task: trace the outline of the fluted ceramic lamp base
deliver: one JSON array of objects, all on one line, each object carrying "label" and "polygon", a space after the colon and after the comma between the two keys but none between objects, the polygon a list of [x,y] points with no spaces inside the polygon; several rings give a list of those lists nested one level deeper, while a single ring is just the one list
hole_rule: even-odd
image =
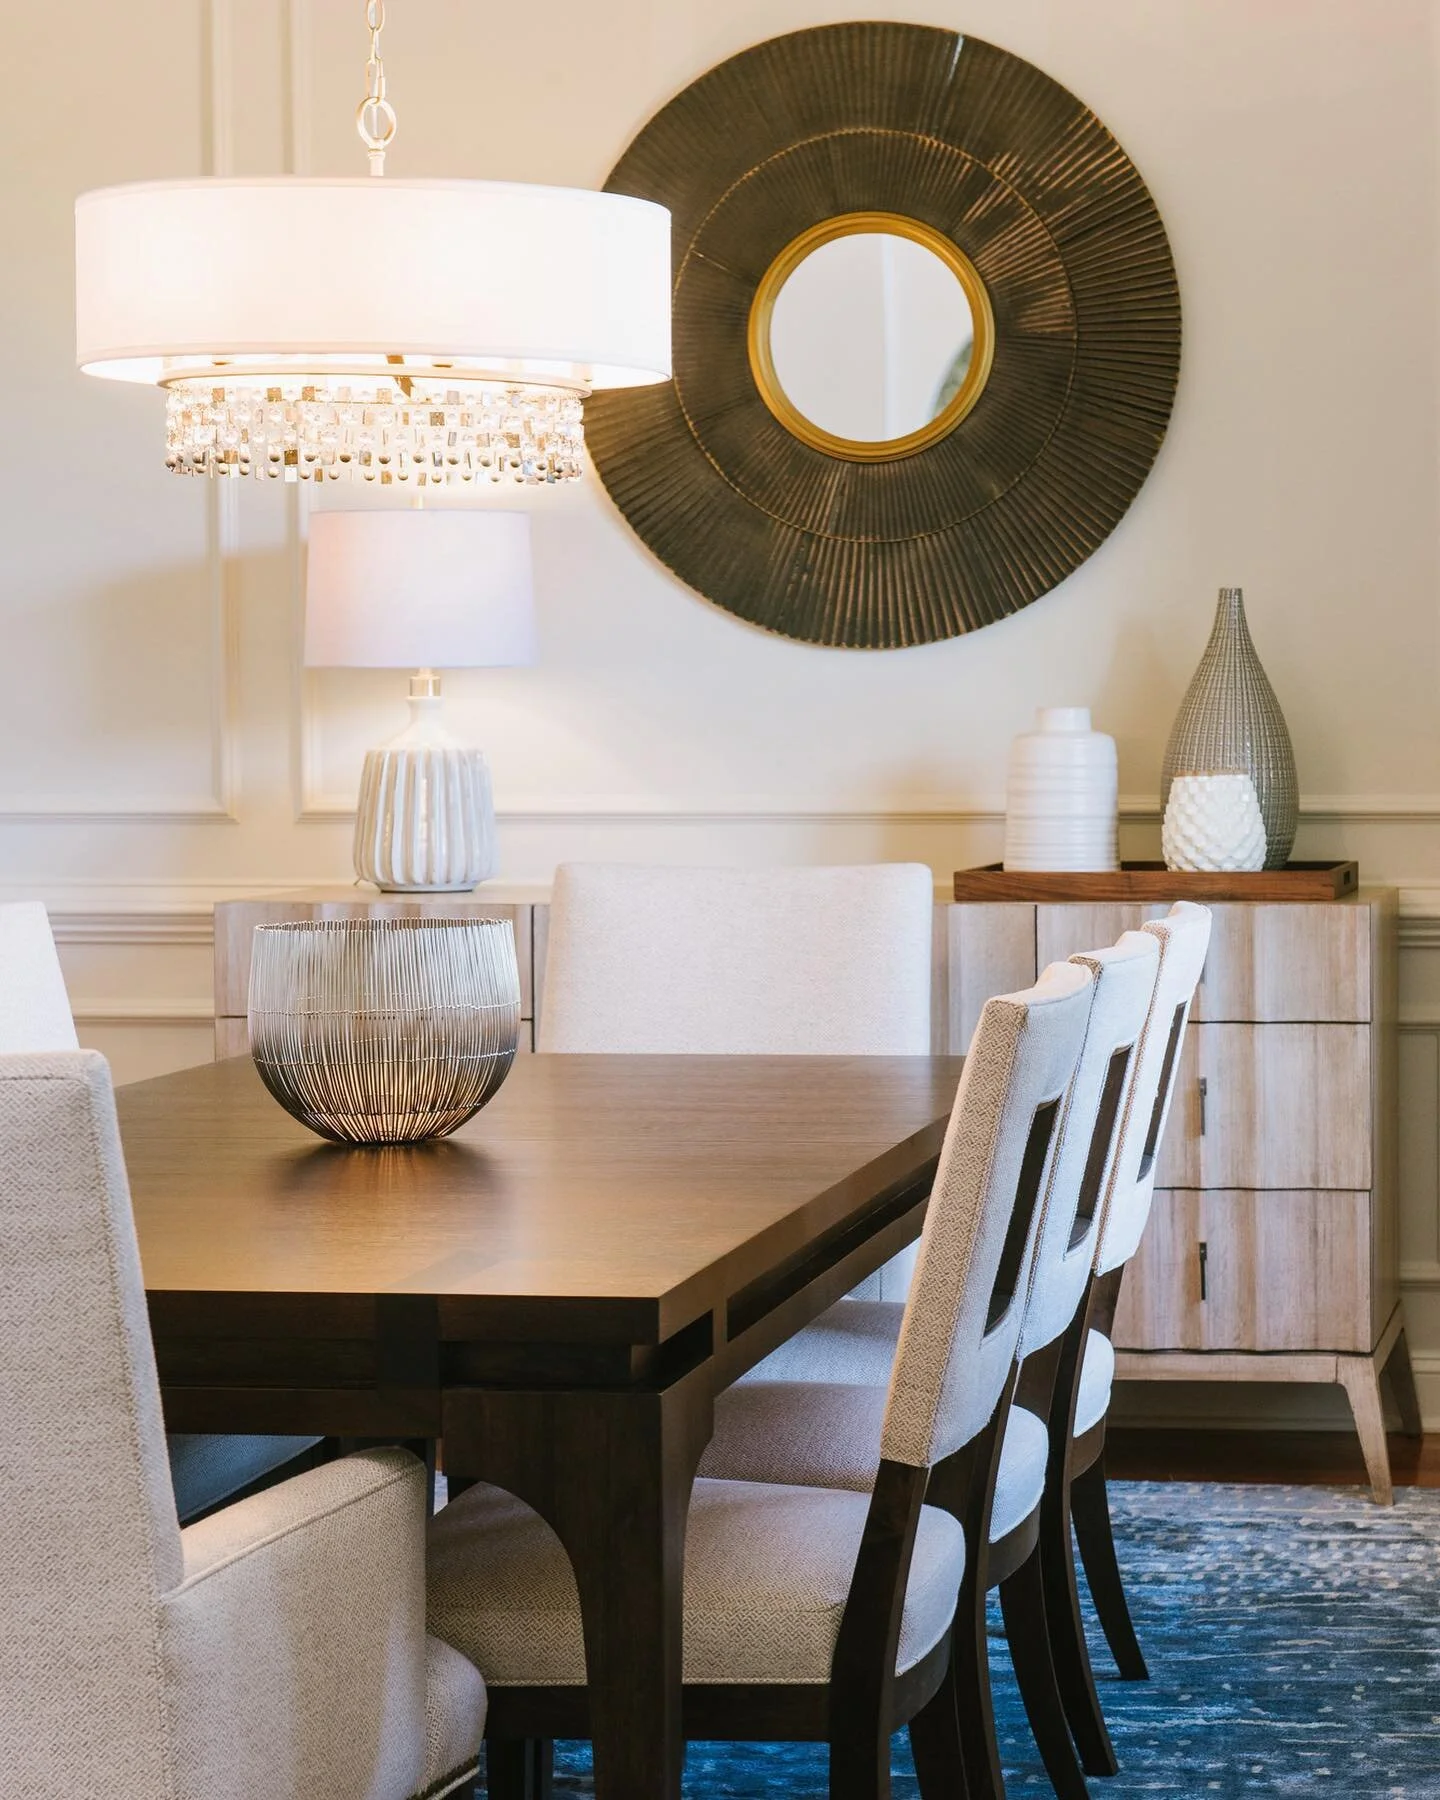
[{"label": "fluted ceramic lamp base", "polygon": [[497,871],[496,837],[490,776],[484,753],[464,746],[433,744],[414,747],[386,747],[366,754],[357,813],[354,858],[358,877],[388,892],[467,892]]}]

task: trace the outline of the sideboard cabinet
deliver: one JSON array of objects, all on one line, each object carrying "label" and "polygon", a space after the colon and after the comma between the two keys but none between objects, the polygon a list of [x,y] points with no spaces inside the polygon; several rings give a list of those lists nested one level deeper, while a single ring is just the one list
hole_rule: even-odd
[{"label": "sideboard cabinet", "polygon": [[[1326,903],[1249,902],[1214,905],[1212,941],[1191,1016],[1158,1172],[1154,1210],[1139,1252],[1126,1272],[1114,1332],[1120,1378],[1340,1383],[1349,1397],[1374,1492],[1388,1500],[1390,1481],[1379,1381],[1387,1365],[1405,1428],[1418,1433],[1420,1422],[1399,1301],[1396,1145],[1396,893],[1377,889]],[[963,1043],[987,994],[1023,985],[1050,961],[1113,939],[1166,908],[1136,905],[965,903],[949,908],[944,999],[949,1033]]]}]

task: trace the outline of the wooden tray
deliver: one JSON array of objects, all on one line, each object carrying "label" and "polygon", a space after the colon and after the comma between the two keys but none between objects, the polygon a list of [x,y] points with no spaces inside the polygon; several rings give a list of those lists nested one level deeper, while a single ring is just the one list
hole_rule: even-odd
[{"label": "wooden tray", "polygon": [[1000,863],[955,872],[954,899],[966,902],[1050,902],[1231,901],[1310,902],[1335,900],[1358,892],[1358,863],[1351,861],[1334,862],[1291,862],[1280,870],[1252,872],[1171,872],[1160,862],[1124,862],[1118,870],[1099,872],[1006,872]]}]

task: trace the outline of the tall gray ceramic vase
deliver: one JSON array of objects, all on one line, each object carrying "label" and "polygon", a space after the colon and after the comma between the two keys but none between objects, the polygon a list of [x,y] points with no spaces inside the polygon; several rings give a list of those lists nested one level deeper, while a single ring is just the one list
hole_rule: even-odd
[{"label": "tall gray ceramic vase", "polygon": [[1241,588],[1222,588],[1210,640],[1176,716],[1164,758],[1161,801],[1162,815],[1176,774],[1244,771],[1252,778],[1266,830],[1266,869],[1281,869],[1289,859],[1298,822],[1298,785],[1291,738],[1275,694],[1255,651],[1246,620]]}]

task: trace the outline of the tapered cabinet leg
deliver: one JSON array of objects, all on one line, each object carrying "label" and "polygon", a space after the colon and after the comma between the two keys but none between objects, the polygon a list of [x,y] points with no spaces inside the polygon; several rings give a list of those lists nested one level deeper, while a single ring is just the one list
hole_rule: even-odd
[{"label": "tapered cabinet leg", "polygon": [[1115,1549],[1109,1509],[1104,1453],[1071,1482],[1070,1497],[1072,1519],[1096,1613],[1123,1680],[1148,1680],[1149,1672],[1131,1619]]},{"label": "tapered cabinet leg", "polygon": [[1337,1359],[1337,1376],[1348,1397],[1360,1441],[1374,1500],[1378,1505],[1387,1506],[1393,1504],[1393,1487],[1379,1382],[1379,1372],[1373,1359],[1367,1356],[1342,1356]]},{"label": "tapered cabinet leg", "polygon": [[1388,1376],[1400,1416],[1404,1435],[1417,1439],[1423,1435],[1423,1425],[1415,1379],[1406,1333],[1402,1326],[1389,1353],[1385,1372]]},{"label": "tapered cabinet leg", "polygon": [[1046,1771],[1059,1800],[1087,1800],[1088,1790],[1072,1742],[1053,1667],[1047,1629],[1040,1557],[1036,1551],[999,1587],[1008,1644],[1023,1702]]}]

